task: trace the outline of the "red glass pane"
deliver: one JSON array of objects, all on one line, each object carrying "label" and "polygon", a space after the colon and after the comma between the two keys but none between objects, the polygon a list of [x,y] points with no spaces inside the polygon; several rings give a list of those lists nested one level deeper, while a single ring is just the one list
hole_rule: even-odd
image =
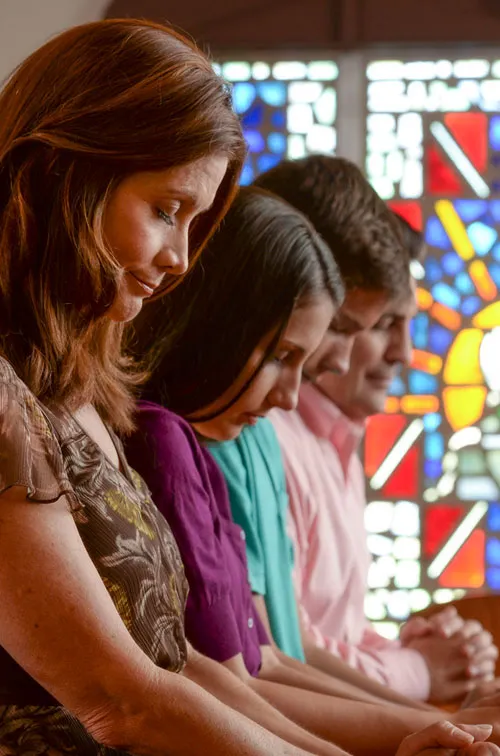
[{"label": "red glass pane", "polygon": [[426,508],[423,532],[423,556],[430,557],[434,556],[451,534],[462,518],[465,512],[465,507],[461,505],[434,505]]},{"label": "red glass pane", "polygon": [[413,498],[417,496],[418,489],[420,454],[420,448],[417,446],[412,446],[388,480],[381,492],[382,496],[390,498],[407,497]]},{"label": "red glass pane", "polygon": [[488,121],[486,113],[450,113],[445,116],[444,122],[451,134],[475,167],[481,173],[485,171],[487,167],[488,151],[488,144],[487,131]]},{"label": "red glass pane", "polygon": [[389,207],[396,213],[403,217],[411,226],[420,231],[423,229],[423,222],[422,209],[420,203],[415,201],[401,201],[396,200],[388,202]]},{"label": "red glass pane", "polygon": [[485,536],[484,531],[476,529],[450,562],[439,578],[439,584],[444,587],[455,588],[480,588],[484,583]]},{"label": "red glass pane", "polygon": [[454,171],[442,156],[435,145],[429,145],[426,150],[427,176],[427,191],[432,194],[444,196],[450,195],[455,196],[461,195],[463,191],[462,185]]}]

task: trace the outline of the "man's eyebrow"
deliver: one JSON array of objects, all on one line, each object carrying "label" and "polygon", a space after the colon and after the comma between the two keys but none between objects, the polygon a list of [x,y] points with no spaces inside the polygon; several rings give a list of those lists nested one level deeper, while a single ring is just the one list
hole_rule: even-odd
[{"label": "man's eyebrow", "polygon": [[363,325],[358,321],[356,319],[345,313],[340,312],[336,314],[332,320],[330,325],[330,329],[335,330],[339,330],[341,329],[346,331],[353,332],[363,330]]}]

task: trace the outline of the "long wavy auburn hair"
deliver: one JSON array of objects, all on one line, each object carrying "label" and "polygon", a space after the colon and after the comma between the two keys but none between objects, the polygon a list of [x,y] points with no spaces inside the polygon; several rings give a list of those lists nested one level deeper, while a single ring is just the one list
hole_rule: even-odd
[{"label": "long wavy auburn hair", "polygon": [[109,20],[78,26],[57,36],[26,59],[8,80],[0,96],[0,352],[39,399],[48,403],[61,403],[72,409],[90,402],[116,430],[130,430],[134,387],[140,379],[140,372],[122,352],[123,325],[106,318],[106,311],[116,296],[119,267],[105,241],[102,222],[107,200],[120,181],[134,172],[169,169],[217,153],[228,157],[228,168],[210,211],[200,216],[192,226],[190,237],[191,262],[196,258],[226,212],[236,190],[246,148],[227,87],[213,69],[210,61],[193,43],[168,27],[146,21]]}]

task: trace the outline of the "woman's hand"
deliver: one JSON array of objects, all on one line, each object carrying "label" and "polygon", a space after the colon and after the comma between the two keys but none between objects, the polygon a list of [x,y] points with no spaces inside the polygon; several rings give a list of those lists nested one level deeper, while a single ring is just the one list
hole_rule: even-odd
[{"label": "woman's hand", "polygon": [[490,736],[493,729],[491,725],[455,725],[448,721],[441,721],[407,737],[403,740],[395,756],[500,756],[500,748],[493,744],[484,742]]}]

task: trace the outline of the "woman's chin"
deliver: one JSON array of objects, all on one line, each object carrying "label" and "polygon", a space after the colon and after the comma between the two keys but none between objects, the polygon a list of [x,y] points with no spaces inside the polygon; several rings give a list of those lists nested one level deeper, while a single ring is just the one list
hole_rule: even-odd
[{"label": "woman's chin", "polygon": [[115,301],[106,314],[109,319],[117,323],[126,323],[132,321],[141,311],[143,304],[143,299],[140,297],[129,297],[123,298],[119,297]]}]

